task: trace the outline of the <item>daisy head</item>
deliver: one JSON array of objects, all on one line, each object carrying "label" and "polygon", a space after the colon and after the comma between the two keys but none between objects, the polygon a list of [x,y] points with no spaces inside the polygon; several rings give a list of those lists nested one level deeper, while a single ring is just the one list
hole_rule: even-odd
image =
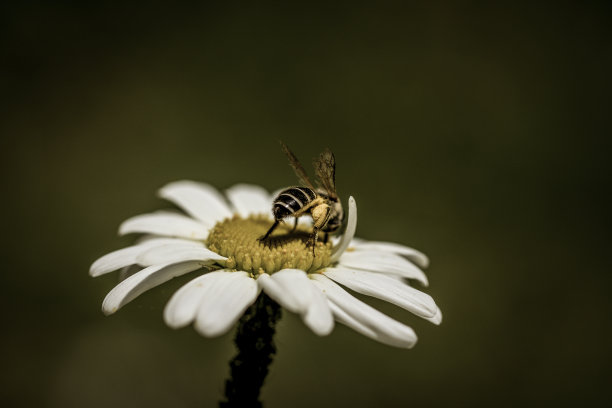
[{"label": "daisy head", "polygon": [[[228,332],[262,291],[284,308],[299,315],[307,326],[317,335],[328,335],[333,329],[335,322],[339,322],[372,339],[392,346],[410,348],[416,343],[417,337],[411,328],[391,318],[351,295],[346,289],[387,301],[438,325],[443,317],[431,296],[411,286],[413,281],[427,287],[428,281],[422,269],[428,266],[428,258],[419,251],[399,244],[368,241],[355,238],[357,207],[353,197],[349,197],[346,227],[341,237],[326,242],[322,239],[312,241],[312,222],[306,217],[301,217],[295,226],[280,223],[270,231],[274,221],[272,209],[277,196],[258,186],[242,184],[231,187],[222,194],[210,185],[188,181],[179,181],[165,185],[158,195],[179,207],[182,211],[163,211],[135,216],[121,223],[119,234],[142,234],[136,244],[104,255],[92,264],[89,274],[95,277],[121,269],[125,278],[103,299],[102,310],[107,315],[114,313],[144,292],[175,277],[190,273],[195,277],[173,294],[164,309],[164,319],[169,327],[178,328],[192,324],[199,333],[208,337],[218,336]],[[265,241],[260,238],[271,232]]]}]

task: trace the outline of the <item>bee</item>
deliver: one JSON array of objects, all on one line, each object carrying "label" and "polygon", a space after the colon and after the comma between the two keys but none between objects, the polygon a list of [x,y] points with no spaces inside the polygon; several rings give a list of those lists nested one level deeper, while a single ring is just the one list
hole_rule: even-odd
[{"label": "bee", "polygon": [[320,230],[326,234],[323,242],[327,242],[328,234],[336,232],[342,224],[343,218],[343,209],[335,187],[335,156],[329,149],[325,149],[313,163],[317,178],[317,188],[313,185],[303,167],[297,158],[285,144],[281,142],[281,146],[297,176],[301,186],[294,186],[282,190],[274,200],[272,211],[274,219],[274,223],[267,232],[260,240],[265,241],[284,219],[291,216],[295,218],[293,230],[297,227],[298,218],[304,215],[310,215],[313,220],[313,230],[307,244],[314,249]]}]

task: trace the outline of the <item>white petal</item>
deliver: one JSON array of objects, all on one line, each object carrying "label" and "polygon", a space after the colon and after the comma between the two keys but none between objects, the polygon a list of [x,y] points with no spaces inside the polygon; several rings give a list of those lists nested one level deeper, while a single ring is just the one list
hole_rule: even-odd
[{"label": "white petal", "polygon": [[138,272],[121,282],[111,290],[103,301],[102,310],[107,315],[114,313],[120,308],[144,292],[173,278],[198,269],[202,267],[201,262],[185,262],[185,263],[170,265],[158,265],[148,267]]},{"label": "white petal", "polygon": [[427,268],[429,264],[429,260],[427,256],[421,252],[413,248],[396,243],[376,241],[367,241],[359,239],[353,239],[350,246],[359,251],[362,250],[389,252],[404,256],[422,268]]},{"label": "white petal", "polygon": [[303,270],[295,269],[283,269],[283,270],[276,272],[271,275],[272,280],[279,284],[280,287],[294,298],[297,305],[297,309],[300,314],[307,310],[309,302],[309,293],[306,289],[310,283],[305,272]]},{"label": "white petal", "polygon": [[341,268],[328,268],[323,272],[324,275],[345,286],[359,293],[375,297],[397,305],[423,318],[433,318],[438,309],[433,299],[428,295],[402,282],[383,274],[379,274],[371,272],[358,270],[352,270]]},{"label": "white petal", "polygon": [[441,324],[442,320],[442,313],[440,309],[438,308],[435,315],[433,317],[425,319],[437,325]]},{"label": "white petal", "polygon": [[283,307],[291,312],[296,313],[300,313],[300,305],[290,292],[286,291],[279,283],[272,279],[270,275],[266,273],[258,275],[257,281],[263,291],[271,298]]},{"label": "white petal", "polygon": [[95,277],[136,263],[137,256],[146,249],[141,248],[140,246],[136,245],[117,250],[105,255],[98,259],[91,265],[89,273],[91,276]]},{"label": "white petal", "polygon": [[211,273],[214,277],[205,287],[203,296],[198,308],[195,324],[196,330],[206,337],[212,337],[224,334],[230,329],[256,299],[260,291],[256,281],[245,272],[216,271]]},{"label": "white petal", "polygon": [[139,237],[136,241],[138,245],[142,245],[149,244],[153,245],[171,243],[179,243],[189,245],[203,246],[204,245],[202,240],[181,238],[170,238],[158,235],[146,234]]},{"label": "white petal", "polygon": [[123,222],[118,230],[121,235],[131,233],[144,233],[192,239],[207,239],[209,228],[200,222],[184,215],[168,212],[158,212],[154,213],[139,215],[131,218]]},{"label": "white petal", "polygon": [[[329,334],[333,328],[333,317],[326,300],[315,287],[304,271],[296,269],[284,269],[271,275],[271,279],[284,294],[283,296],[278,296],[278,289],[276,294],[279,299],[291,298],[291,300],[287,302],[289,310],[294,310],[301,315],[304,322],[314,333],[321,336]],[[283,305],[282,301],[279,300],[279,304]]]},{"label": "white petal", "polygon": [[237,184],[226,190],[226,194],[230,201],[235,211],[242,217],[247,217],[251,214],[263,214],[272,215],[272,196],[263,188],[257,185],[241,184]]},{"label": "white petal", "polygon": [[217,222],[232,216],[230,209],[221,194],[212,186],[206,184],[189,181],[178,181],[165,185],[159,192],[159,196],[173,202],[194,217],[211,227]]},{"label": "white petal", "polygon": [[398,347],[403,347],[410,348],[416,343],[417,339],[416,335],[411,328],[389,317],[354,297],[328,278],[320,274],[313,274],[311,278],[317,287],[325,294],[328,299],[341,309],[353,319],[375,332],[379,341]]},{"label": "white petal", "polygon": [[331,259],[331,262],[337,262],[349,245],[353,238],[355,233],[357,222],[357,210],[356,203],[353,197],[350,195],[348,203],[348,216],[346,229],[338,244],[334,247],[333,252]]},{"label": "white petal", "polygon": [[321,291],[311,282],[309,286],[311,293],[311,298],[309,307],[305,315],[303,315],[303,320],[308,327],[316,334],[320,336],[328,335],[334,329],[334,318],[328,303],[327,299]]},{"label": "white petal", "polygon": [[365,325],[353,318],[338,306],[332,302],[333,301],[328,300],[328,304],[336,320],[337,321],[351,328],[359,333],[371,338],[376,339],[377,337],[376,332],[371,329]]},{"label": "white petal", "polygon": [[392,274],[419,281],[425,286],[428,286],[428,281],[426,275],[415,265],[403,257],[388,252],[366,251],[358,251],[350,252],[346,251],[339,260],[339,265],[342,266],[375,272]]},{"label": "white petal", "polygon": [[217,261],[227,260],[228,259],[208,249],[203,246],[187,245],[181,243],[179,244],[169,244],[153,247],[140,254],[137,258],[139,264],[147,266],[159,264],[170,264],[188,261],[201,261],[206,264],[211,264]]},{"label": "white petal", "polygon": [[124,280],[145,268],[139,265],[128,265],[130,266],[123,267],[119,273],[118,282],[120,282]]},{"label": "white petal", "polygon": [[313,220],[311,216],[306,215],[298,218],[298,225],[306,227],[311,227],[313,224]]},{"label": "white petal", "polygon": [[197,311],[202,299],[206,295],[207,287],[216,277],[217,272],[211,272],[198,277],[190,281],[179,289],[171,298],[164,309],[164,319],[167,325],[173,328],[178,328],[183,327],[191,323],[195,319]]},{"label": "white petal", "polygon": [[94,262],[90,268],[90,275],[95,277],[137,263],[137,259],[140,254],[155,246],[176,243],[180,243],[198,245],[202,246],[202,244],[197,242],[170,238],[152,238],[135,245],[117,250],[103,256]]},{"label": "white petal", "polygon": [[336,320],[337,321],[351,328],[361,334],[374,340],[391,346],[405,348],[411,348],[414,344],[413,342],[402,339],[397,339],[382,335],[374,331],[353,318],[343,310],[332,302],[329,300],[329,306],[333,313]]}]

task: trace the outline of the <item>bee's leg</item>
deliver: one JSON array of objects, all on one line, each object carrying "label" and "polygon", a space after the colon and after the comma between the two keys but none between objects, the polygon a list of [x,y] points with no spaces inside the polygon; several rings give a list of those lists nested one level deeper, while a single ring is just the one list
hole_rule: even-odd
[{"label": "bee's leg", "polygon": [[319,230],[324,227],[329,219],[331,212],[331,208],[326,204],[322,204],[312,209],[311,213],[314,221],[313,228],[313,232],[308,242],[308,245],[312,246],[313,256],[315,252],[315,245],[317,241]]},{"label": "bee's leg", "polygon": [[265,235],[264,236],[259,238],[259,241],[263,241],[266,240],[269,236],[276,228],[279,224],[281,222],[277,219],[276,218],[274,222],[272,225]]},{"label": "bee's leg", "polygon": [[324,243],[326,244],[328,241],[329,235],[326,231],[324,237],[323,242]]},{"label": "bee's leg", "polygon": [[312,248],[313,258],[315,255],[315,248],[318,237],[319,230],[317,229],[313,229],[313,233],[310,237],[307,245]]},{"label": "bee's leg", "polygon": [[291,231],[292,233],[295,232],[296,229],[298,224],[298,219],[296,216],[294,219],[294,225],[292,231]]}]

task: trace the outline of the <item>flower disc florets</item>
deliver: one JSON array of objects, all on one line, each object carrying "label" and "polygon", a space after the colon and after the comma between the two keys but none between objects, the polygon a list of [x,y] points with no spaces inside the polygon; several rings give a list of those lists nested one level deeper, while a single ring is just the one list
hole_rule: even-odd
[{"label": "flower disc florets", "polygon": [[300,269],[310,273],[329,266],[331,262],[332,247],[330,243],[317,242],[314,249],[308,246],[307,242],[311,234],[311,229],[299,226],[293,231],[293,227],[282,223],[269,238],[264,241],[259,240],[270,227],[272,221],[269,217],[262,215],[252,215],[245,219],[236,215],[217,223],[210,232],[206,241],[208,248],[217,253],[228,258],[226,267],[248,272],[254,275],[265,273],[271,274],[282,269]]}]

